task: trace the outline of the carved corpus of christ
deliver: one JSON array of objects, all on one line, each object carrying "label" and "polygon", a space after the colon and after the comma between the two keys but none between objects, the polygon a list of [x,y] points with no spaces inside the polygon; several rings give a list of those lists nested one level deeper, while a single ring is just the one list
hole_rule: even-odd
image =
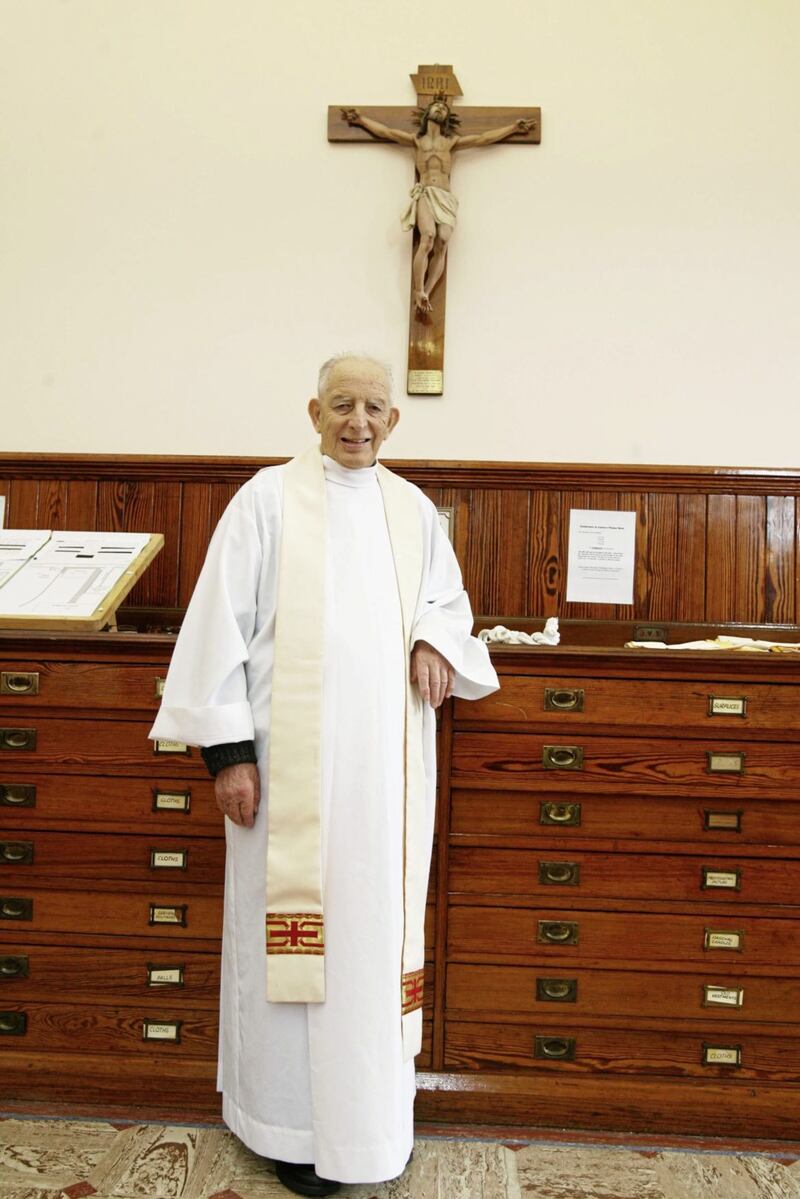
[{"label": "carved corpus of christ", "polygon": [[[410,76],[418,89],[418,109],[361,109],[345,106],[329,109],[329,140],[381,140],[410,148],[415,154],[416,179],[407,208],[401,219],[403,228],[414,232],[410,321],[408,394],[442,394],[444,337],[445,277],[448,247],[456,225],[458,202],[451,190],[453,155],[461,149],[487,146],[510,139],[536,144],[540,139],[540,113],[538,109],[453,109],[452,98],[462,94],[451,67],[420,67],[417,75]],[[480,128],[495,115],[503,121],[492,128]],[[352,136],[341,136],[345,128]]]}]

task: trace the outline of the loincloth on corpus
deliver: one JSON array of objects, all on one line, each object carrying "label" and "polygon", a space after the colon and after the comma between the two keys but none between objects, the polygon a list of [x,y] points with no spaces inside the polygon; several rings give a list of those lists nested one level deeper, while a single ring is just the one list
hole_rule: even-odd
[{"label": "loincloth on corpus", "polygon": [[418,201],[424,196],[427,200],[436,223],[447,225],[454,228],[456,224],[458,205],[458,199],[449,191],[433,185],[416,184],[410,194],[411,199],[407,209],[401,218],[402,228],[407,231],[413,229],[416,225]]}]

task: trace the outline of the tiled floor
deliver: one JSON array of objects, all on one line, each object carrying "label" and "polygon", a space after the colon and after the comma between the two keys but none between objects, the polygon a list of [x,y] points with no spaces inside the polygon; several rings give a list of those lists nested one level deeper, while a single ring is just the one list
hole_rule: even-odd
[{"label": "tiled floor", "polygon": [[[671,1199],[800,1199],[800,1162],[770,1156],[538,1143],[510,1146],[496,1142],[423,1139],[417,1141],[413,1160],[402,1178],[386,1184],[342,1187],[341,1195],[359,1199]],[[289,1193],[276,1181],[270,1164],[248,1152],[232,1135],[222,1128],[155,1125],[116,1125],[99,1121],[42,1119],[23,1120],[12,1117],[0,1121],[0,1199],[245,1199],[286,1199]]]}]

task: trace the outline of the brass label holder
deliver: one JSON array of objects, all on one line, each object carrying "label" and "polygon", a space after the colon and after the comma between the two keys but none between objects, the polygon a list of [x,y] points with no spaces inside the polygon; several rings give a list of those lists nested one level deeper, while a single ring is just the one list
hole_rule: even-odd
[{"label": "brass label holder", "polygon": [[189,813],[191,801],[191,790],[179,791],[152,789],[153,799],[152,810],[156,812],[170,812]]}]

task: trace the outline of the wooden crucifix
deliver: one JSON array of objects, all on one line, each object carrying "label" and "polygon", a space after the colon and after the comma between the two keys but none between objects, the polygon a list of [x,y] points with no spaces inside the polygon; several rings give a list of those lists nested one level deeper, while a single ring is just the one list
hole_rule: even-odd
[{"label": "wooden crucifix", "polygon": [[394,107],[357,108],[345,106],[328,107],[328,140],[334,142],[392,142],[415,150],[416,179],[408,208],[402,218],[403,228],[413,231],[412,271],[407,392],[411,395],[442,395],[443,379],[447,253],[449,241],[455,227],[458,203],[449,186],[454,151],[508,141],[537,145],[542,137],[540,108],[461,107],[454,111],[453,99],[463,94],[451,66],[434,65],[420,66],[411,77],[417,93],[417,109]]}]

